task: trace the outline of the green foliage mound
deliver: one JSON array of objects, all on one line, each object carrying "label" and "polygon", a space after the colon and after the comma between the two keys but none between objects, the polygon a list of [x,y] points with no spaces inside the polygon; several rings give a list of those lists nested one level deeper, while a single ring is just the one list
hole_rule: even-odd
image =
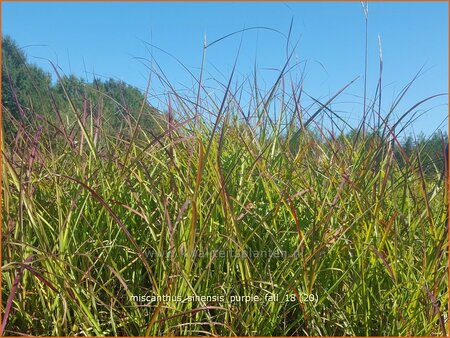
[{"label": "green foliage mound", "polygon": [[153,110],[138,91],[117,81],[86,83],[72,76],[59,78],[56,85],[51,85],[49,76],[27,62],[15,47],[18,57],[6,56],[3,67],[8,68],[10,88],[2,97],[3,128],[9,130],[3,140],[2,165],[2,293],[5,335],[138,336],[150,335],[297,336],[380,336],[445,335],[448,318],[447,192],[442,173],[444,135],[403,143],[386,119],[369,119],[380,124],[361,124],[349,131],[327,128],[312,117],[304,122],[299,113],[320,117],[321,108],[312,114],[298,102],[299,91],[287,92],[281,83],[289,77],[283,72],[267,94],[260,91],[255,80],[250,93],[257,105],[245,114],[238,99],[242,87],[225,86],[221,100],[215,102],[199,78],[199,92],[188,97],[167,89],[171,101],[166,115]]}]

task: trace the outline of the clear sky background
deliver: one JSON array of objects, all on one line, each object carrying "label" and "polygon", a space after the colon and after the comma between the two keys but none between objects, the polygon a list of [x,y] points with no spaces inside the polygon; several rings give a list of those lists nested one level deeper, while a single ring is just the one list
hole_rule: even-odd
[{"label": "clear sky background", "polygon": [[[186,71],[168,56],[145,43],[150,43],[169,52],[178,58],[197,76],[201,64],[204,35],[208,43],[235,31],[256,26],[271,28],[282,33],[264,29],[250,30],[223,40],[207,49],[206,58],[207,75],[225,83],[229,76],[242,38],[242,46],[239,54],[237,80],[243,80],[252,73],[256,63],[261,87],[268,89],[286,59],[286,37],[293,17],[292,44],[298,43],[293,59],[304,63],[292,73],[292,78],[300,77],[300,70],[305,66],[304,90],[311,95],[324,101],[357,76],[362,76],[337,101],[333,108],[343,112],[342,116],[351,123],[361,117],[364,71],[365,19],[361,2],[263,2],[235,3],[231,2],[197,3],[116,3],[25,3],[2,2],[2,32],[11,36],[24,49],[30,60],[53,74],[50,64],[41,58],[51,59],[67,74],[74,74],[92,81],[92,76],[120,79],[141,89],[145,88],[149,72],[141,58],[149,60],[151,52],[170,80],[178,88],[190,87],[193,83]],[[369,50],[368,95],[373,96],[377,83],[379,71],[378,34],[381,38],[384,65],[383,74],[383,96],[385,113],[401,90],[423,66],[423,72],[399,106],[398,115],[425,97],[435,94],[448,92],[448,2],[404,2],[398,3],[370,2],[368,6],[368,44]],[[414,132],[428,134],[438,128],[447,130],[448,110],[448,96],[436,99],[424,106],[425,114],[414,123]]]}]

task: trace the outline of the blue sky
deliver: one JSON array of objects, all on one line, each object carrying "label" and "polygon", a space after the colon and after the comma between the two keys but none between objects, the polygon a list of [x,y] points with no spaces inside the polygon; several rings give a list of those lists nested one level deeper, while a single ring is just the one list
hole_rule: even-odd
[{"label": "blue sky", "polygon": [[[41,58],[49,59],[58,64],[66,74],[72,73],[91,80],[94,72],[97,77],[116,78],[144,89],[149,75],[147,67],[151,52],[170,80],[178,88],[190,87],[193,82],[184,69],[168,56],[145,43],[150,43],[176,56],[197,76],[201,64],[204,35],[209,43],[232,32],[251,27],[266,27],[277,31],[257,29],[234,35],[208,48],[206,55],[206,76],[225,82],[229,76],[241,42],[237,71],[237,81],[242,80],[251,75],[256,64],[261,87],[267,89],[286,60],[286,37],[293,17],[292,44],[298,43],[293,60],[303,62],[292,74],[292,78],[300,77],[300,70],[305,67],[304,89],[312,96],[325,101],[357,75],[361,78],[340,96],[333,109],[344,110],[343,117],[350,122],[359,119],[362,108],[363,81],[364,71],[365,19],[361,2],[271,2],[157,3],[67,3],[50,2],[46,3],[4,2],[2,6],[2,32],[13,37],[28,55],[30,60],[52,73],[49,63]],[[378,36],[381,37],[384,67],[383,72],[383,87],[384,109],[388,108],[400,91],[423,65],[423,73],[399,106],[398,115],[423,98],[435,94],[448,92],[448,3],[416,2],[387,3],[383,2],[371,2],[368,6],[368,94],[372,97],[377,83],[379,64]],[[443,96],[422,107],[428,111],[414,123],[414,132],[429,133],[439,127],[447,131],[448,98]]]}]

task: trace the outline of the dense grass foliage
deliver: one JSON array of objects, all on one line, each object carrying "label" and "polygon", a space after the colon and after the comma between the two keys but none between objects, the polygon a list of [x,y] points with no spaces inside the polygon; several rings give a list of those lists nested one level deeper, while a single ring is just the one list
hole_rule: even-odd
[{"label": "dense grass foliage", "polygon": [[[448,319],[447,236],[445,221],[447,194],[441,169],[432,163],[424,170],[427,155],[420,146],[404,151],[392,127],[396,122],[378,115],[373,125],[361,124],[349,133],[318,122],[326,104],[307,111],[300,104],[301,87],[293,85],[290,94],[283,85],[288,77],[284,72],[265,96],[254,82],[247,113],[239,100],[242,88],[224,85],[221,99],[215,101],[199,80],[199,92],[188,98],[168,87],[167,113],[155,115],[145,105],[118,125],[102,115],[102,108],[111,97],[105,93],[89,97],[80,91],[70,92],[69,83],[59,83],[71,108],[70,117],[54,123],[34,109],[19,117],[3,105],[3,120],[12,130],[2,142],[2,268],[3,326],[4,334],[63,335],[360,335],[444,335]],[[145,118],[155,118],[159,131],[140,124]]]}]

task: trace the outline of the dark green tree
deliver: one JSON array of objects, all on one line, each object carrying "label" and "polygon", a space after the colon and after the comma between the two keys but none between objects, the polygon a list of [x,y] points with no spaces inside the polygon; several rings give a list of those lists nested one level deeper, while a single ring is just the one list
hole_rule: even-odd
[{"label": "dark green tree", "polygon": [[14,118],[22,118],[26,119],[32,111],[42,114],[47,114],[51,107],[51,103],[48,99],[49,90],[51,89],[51,76],[34,64],[29,63],[25,54],[9,36],[5,36],[2,40],[2,105],[11,113]]},{"label": "dark green tree", "polygon": [[[72,103],[78,115],[86,117],[90,114],[95,114],[105,120],[103,126],[118,129],[125,124],[136,122],[141,114],[139,122],[142,128],[154,131],[159,130],[157,120],[161,114],[149,105],[144,94],[136,88],[123,82],[112,79],[105,81],[95,80],[90,83],[74,75],[58,75],[58,81],[53,86],[51,76],[36,65],[30,63],[24,52],[11,37],[5,36],[2,40],[2,105],[13,119],[25,120],[29,119],[30,115],[36,113],[51,122],[58,122],[56,111],[58,111],[65,122],[66,118],[70,123],[76,121]],[[11,119],[4,119],[5,132],[11,129]]]}]

